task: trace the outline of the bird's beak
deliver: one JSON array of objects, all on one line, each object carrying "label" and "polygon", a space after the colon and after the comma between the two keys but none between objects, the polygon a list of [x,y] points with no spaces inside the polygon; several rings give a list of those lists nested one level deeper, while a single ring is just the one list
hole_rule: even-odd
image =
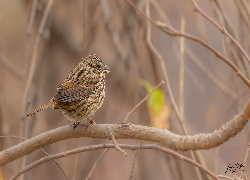
[{"label": "bird's beak", "polygon": [[111,71],[109,67],[105,65],[104,68],[103,72],[108,74],[108,73],[112,72]]}]

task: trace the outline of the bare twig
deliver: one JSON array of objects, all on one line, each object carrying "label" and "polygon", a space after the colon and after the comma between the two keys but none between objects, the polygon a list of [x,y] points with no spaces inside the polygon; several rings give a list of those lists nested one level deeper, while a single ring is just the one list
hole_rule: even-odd
[{"label": "bare twig", "polygon": [[112,39],[113,42],[116,48],[119,55],[125,64],[128,69],[129,67],[129,57],[127,53],[126,54],[126,49],[123,44],[122,42],[123,42],[120,38],[120,37],[115,27],[113,21],[112,23],[112,18],[113,16],[111,14],[112,10],[111,12],[109,8],[108,2],[107,0],[104,0],[100,1],[100,3],[103,11],[103,15],[104,21],[109,32],[110,32]]},{"label": "bare twig", "polygon": [[[100,157],[97,161],[93,166],[90,172],[85,180],[89,180],[90,179],[95,168],[100,161],[109,150],[108,148],[107,148]],[[114,143],[113,142],[112,140],[110,144]]]},{"label": "bare twig", "polygon": [[[98,144],[100,145],[95,145],[83,147],[53,155],[45,157],[27,166],[19,171],[8,180],[14,180],[16,179],[22,174],[33,168],[34,168],[43,163],[49,161],[53,159],[56,159],[64,157],[77,153],[88,151],[96,150],[106,148],[115,148],[115,145],[113,144]],[[153,144],[141,145],[135,145],[119,144],[120,147],[127,149],[136,150],[140,148],[141,149],[153,149],[167,153],[176,157],[193,165],[197,167],[203,171],[207,174],[208,174],[215,179],[220,180],[220,178],[216,176],[213,172],[194,161],[172,150],[162,147],[158,145]]]},{"label": "bare twig", "polygon": [[[180,92],[180,105],[179,103],[180,110],[180,114],[183,119],[184,117],[184,64],[185,66],[184,56],[185,44],[184,37],[181,37],[180,44],[180,88],[179,86]],[[182,15],[181,24],[181,32],[184,33],[185,33],[185,20],[183,16]],[[199,180],[202,180],[202,177],[200,171],[197,167],[195,167],[195,171],[197,175]],[[190,153],[193,160],[196,161],[195,155],[194,152],[191,151]],[[149,21],[148,23],[150,23]]]},{"label": "bare twig", "polygon": [[250,59],[246,53],[236,40],[228,33],[226,29],[222,27],[213,20],[205,13],[201,10],[195,1],[196,0],[191,0],[194,6],[195,6],[194,11],[197,12],[198,12],[209,21],[230,39],[239,49],[245,57],[250,64]]},{"label": "bare twig", "polygon": [[[184,116],[184,71],[185,61],[184,56],[185,44],[184,37],[181,37],[180,42],[180,70],[179,87],[180,104],[179,102],[180,109],[180,114],[183,118]],[[181,32],[184,33],[185,31],[185,20],[183,16],[182,15],[181,24]]]},{"label": "bare twig", "polygon": [[228,87],[213,74],[209,71],[206,68],[202,63],[196,56],[191,49],[187,46],[186,48],[185,46],[185,52],[186,52],[188,56],[201,71],[201,72],[223,92],[233,100],[237,99],[237,98],[236,94],[232,91],[231,91],[229,87]]},{"label": "bare twig", "polygon": [[[233,28],[232,24],[225,11],[219,0],[213,0],[215,1],[210,1],[214,11],[218,17],[219,20],[223,27],[225,27],[232,36],[239,42],[239,38],[235,32],[235,31]],[[248,70],[246,61],[244,61],[243,56],[239,49],[237,47],[229,38],[225,38],[226,41],[228,45],[233,60],[239,69],[241,69],[245,75],[248,74],[248,78],[249,78],[249,74]],[[223,33],[222,36],[223,38]],[[201,17],[200,15],[199,17]]]},{"label": "bare twig", "polygon": [[[79,154],[78,152],[75,156],[75,160],[73,161],[75,161],[74,165],[73,170],[72,180],[76,180],[77,168],[79,158]],[[78,137],[76,145],[77,149],[80,145],[80,140]]]},{"label": "bare twig", "polygon": [[[154,88],[155,89],[151,91],[153,92],[151,92],[142,100],[128,113],[124,122],[124,124],[127,120],[130,114],[142,103],[157,89],[163,82],[164,84],[164,81],[162,81]],[[94,165],[87,178],[85,179],[87,180],[91,178],[92,173],[94,169],[98,163],[106,153],[109,149],[106,149],[98,160]],[[121,151],[126,157],[127,155],[125,151],[124,151],[120,148],[119,147],[116,141],[114,136],[111,131],[110,128],[109,129],[111,133],[112,138],[111,145],[114,141],[114,145],[115,144],[117,149]]]},{"label": "bare twig", "polygon": [[34,0],[29,2],[32,2],[32,6],[31,13],[29,18],[29,22],[27,32],[26,44],[25,59],[25,68],[26,76],[28,76],[28,59],[30,47],[30,37],[32,30],[32,28],[34,20],[36,13],[38,2],[38,0]]},{"label": "bare twig", "polygon": [[[124,122],[124,124],[127,120],[130,114],[142,103],[157,89],[163,82],[164,84],[164,81],[162,81],[154,88],[155,89],[151,92],[142,100],[128,113]],[[87,178],[85,179],[87,180],[91,178],[92,173],[94,169],[98,163],[106,153],[109,149],[106,149],[98,160],[94,165]],[[111,142],[112,145],[113,141],[116,146],[117,148],[117,142],[116,142],[114,137],[113,134],[110,135],[112,135],[112,139],[113,139]],[[121,151],[126,157],[127,155],[125,151],[124,151],[125,153],[125,155],[122,151],[124,150]],[[113,133],[111,131],[109,127],[110,132]]]},{"label": "bare twig", "polygon": [[131,172],[130,176],[130,180],[132,180],[133,176],[134,169],[135,163],[136,160],[140,149],[143,143],[143,141],[142,141],[136,153],[135,152],[135,157],[133,163]]},{"label": "bare twig", "polygon": [[[3,98],[1,97],[3,97],[2,84],[0,84],[0,135],[4,134],[3,133],[3,113],[2,102]],[[0,142],[0,151],[4,150],[3,149],[3,139],[1,139]],[[1,73],[0,73],[1,76],[3,74]]]},{"label": "bare twig", "polygon": [[85,18],[86,14],[85,16],[87,8],[86,5],[86,0],[83,0],[83,36],[82,51],[82,57],[85,57],[85,46],[86,36],[85,38],[86,30],[86,22]]},{"label": "bare twig", "polygon": [[[41,38],[49,14],[54,1],[55,0],[50,0],[47,4],[46,8],[45,8],[43,16],[41,21],[36,39],[35,45],[34,47],[33,54],[31,62],[30,70],[28,76],[24,93],[23,102],[23,111],[22,116],[21,131],[21,137],[23,137],[27,138],[28,132],[27,134],[28,126],[25,115],[26,116],[27,113],[28,105],[28,96],[31,85],[34,75],[36,67],[37,61],[37,53]],[[24,167],[26,163],[26,155],[22,160],[22,167]],[[22,177],[21,180],[23,177],[22,175]]]},{"label": "bare twig", "polygon": [[0,54],[0,62],[4,67],[5,68],[8,70],[15,76],[21,80],[24,80],[25,78],[24,72],[23,72],[17,68],[12,64],[11,63],[8,59],[5,59],[7,58],[3,56],[5,55]]},{"label": "bare twig", "polygon": [[147,99],[158,87],[164,83],[163,79],[149,94],[136,105],[127,115],[123,123],[125,123],[127,120],[130,114],[136,109],[146,100],[147,100]]},{"label": "bare twig", "polygon": [[218,175],[217,177],[224,178],[231,180],[235,180],[234,179],[227,176],[222,175]]},{"label": "bare twig", "polygon": [[[209,71],[206,68],[193,52],[187,45],[184,50],[185,50],[185,52],[188,56],[201,71],[206,77],[210,80],[220,89],[227,95],[232,99],[235,100],[237,97],[234,92],[233,92],[221,81],[216,77]],[[162,19],[164,20],[164,22],[171,26],[172,26],[161,7],[156,0],[152,0],[152,3]],[[178,39],[176,38],[174,38],[175,42],[180,45],[180,43]]]},{"label": "bare twig", "polygon": [[226,50],[223,38],[223,33],[222,35],[222,40],[223,48],[225,56],[226,58],[227,56]]},{"label": "bare twig", "polygon": [[[185,122],[183,118],[183,114],[179,111],[176,103],[174,99],[170,85],[168,78],[167,72],[165,66],[166,68],[163,58],[154,46],[151,41],[151,28],[149,20],[147,23],[147,42],[149,46],[152,51],[156,56],[160,62],[161,64],[162,71],[164,75],[168,92],[172,106],[174,107],[174,110],[177,115],[184,133],[186,135],[188,135],[189,134],[188,129]],[[199,169],[195,168],[197,175],[200,180],[202,179],[201,176]],[[150,17],[149,10],[149,4],[146,8],[146,16],[149,17]],[[193,152],[191,152],[191,156],[194,161],[195,159],[195,157]],[[183,43],[183,49],[181,49],[182,53],[184,52],[184,41]],[[182,78],[184,77],[179,77]],[[179,87],[182,88],[184,87]],[[184,64],[183,65],[184,67]],[[180,92],[181,94],[181,91]]]},{"label": "bare twig", "polygon": [[237,8],[238,8],[239,11],[241,16],[244,17],[241,19],[243,19],[248,29],[249,32],[250,30],[250,24],[249,17],[250,19],[249,13],[247,9],[248,5],[243,2],[245,1],[237,0],[239,1],[235,0],[234,1],[235,3]]},{"label": "bare twig", "polygon": [[118,143],[117,143],[115,138],[109,126],[110,133],[112,138],[112,140],[115,146],[115,150],[122,152],[123,155],[127,156],[127,153],[119,147]]},{"label": "bare twig", "polygon": [[[235,70],[236,70],[238,76],[241,77],[244,82],[250,87],[250,83],[248,80],[240,71],[236,66],[224,57],[219,52],[214,49],[209,45],[196,37],[180,32],[170,27],[163,23],[155,22],[148,16],[137,8],[130,0],[126,0],[127,2],[139,12],[153,24],[161,28],[165,33],[169,34],[173,36],[182,36],[201,43],[203,45],[209,49],[213,52],[219,57],[227,63]],[[160,62],[161,64],[162,71],[164,75],[168,92],[169,94],[171,103],[174,108],[174,110],[181,124],[183,130],[185,135],[189,134],[188,129],[186,125],[185,120],[181,117],[177,106],[173,96],[172,93],[169,82],[163,58],[155,48],[152,43],[150,37],[150,33],[147,33],[147,41],[150,48],[154,53]],[[200,159],[201,162],[205,163],[201,157],[202,157],[199,152],[195,152]],[[164,28],[163,30],[161,27],[165,27],[168,31],[167,32]]]},{"label": "bare twig", "polygon": [[[236,104],[241,101],[242,98],[246,95],[247,95],[249,90],[248,89],[246,90],[233,101],[229,104],[226,112],[223,119],[221,120],[220,127],[224,126],[223,125],[226,121],[229,113],[234,106]],[[213,171],[216,175],[217,173],[218,159],[219,151],[220,147],[216,147],[214,155],[214,169]]]},{"label": "bare twig", "polygon": [[235,175],[234,176],[234,180],[244,180],[240,178]]},{"label": "bare twig", "polygon": [[154,21],[143,12],[138,9],[130,0],[126,0],[131,6],[137,10],[140,14],[146,18],[154,25],[158,27],[164,32],[172,36],[182,36],[191,40],[196,41],[198,42],[211,51],[218,57],[221,59],[231,67],[242,80],[250,89],[250,82],[234,64],[220,53],[208,44],[198,38],[198,37],[187,34],[182,33],[167,25],[161,22],[156,22]]},{"label": "bare twig", "polygon": [[245,171],[247,163],[248,158],[249,156],[250,148],[250,144],[249,142],[247,151],[244,161],[244,166],[241,170],[241,173],[240,178],[244,178],[247,179],[246,174],[245,176]]},{"label": "bare twig", "polygon": [[[147,28],[147,43],[151,51],[152,51],[159,61],[161,65],[161,69],[165,79],[167,91],[170,98],[171,103],[178,118],[181,122],[182,127],[184,132],[184,134],[188,134],[187,131],[187,130],[184,125],[183,122],[184,121],[180,114],[179,110],[175,101],[173,95],[170,85],[169,80],[166,69],[165,63],[163,58],[156,48],[154,46],[151,41],[151,28],[149,23],[148,21]],[[149,18],[151,18],[146,14],[145,16]]]},{"label": "bare twig", "polygon": [[[4,136],[0,136],[0,138],[14,138],[24,140],[26,140],[26,138],[24,138],[17,136],[10,135],[6,135]],[[59,168],[63,173],[65,176],[67,180],[69,180],[68,176],[67,175],[63,169],[62,168],[57,161],[53,160]],[[44,152],[47,156],[51,156],[43,149],[41,147],[40,150]]]}]

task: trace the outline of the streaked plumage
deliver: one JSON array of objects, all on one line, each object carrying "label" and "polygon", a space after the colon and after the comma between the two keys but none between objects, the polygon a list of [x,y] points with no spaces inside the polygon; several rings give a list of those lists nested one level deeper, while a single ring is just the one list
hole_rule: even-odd
[{"label": "streaked plumage", "polygon": [[51,106],[54,109],[59,109],[68,119],[73,121],[78,122],[87,118],[95,113],[101,106],[104,100],[105,94],[105,75],[110,72],[109,68],[103,63],[99,56],[94,54],[87,57],[72,71],[68,75],[62,85],[58,87],[58,91],[54,97],[50,101],[50,102],[38,108],[26,116],[32,116],[41,111]]}]

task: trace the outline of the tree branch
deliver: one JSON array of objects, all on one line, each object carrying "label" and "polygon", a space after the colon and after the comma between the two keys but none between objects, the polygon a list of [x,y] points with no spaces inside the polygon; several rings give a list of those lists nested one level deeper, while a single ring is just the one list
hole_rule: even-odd
[{"label": "tree branch", "polygon": [[45,146],[63,140],[72,138],[87,137],[107,139],[112,139],[110,134],[110,130],[112,131],[115,138],[118,139],[135,139],[154,142],[162,144],[172,149],[184,151],[205,149],[209,149],[220,145],[225,142],[232,137],[233,137],[244,128],[250,117],[250,99],[241,112],[232,119],[227,123],[222,126],[222,128],[211,133],[207,134],[202,133],[191,136],[183,136],[175,134],[165,129],[159,129],[151,127],[123,123],[114,125],[108,124],[92,124],[86,128],[85,124],[80,124],[73,130],[71,125],[64,126],[59,128],[48,131],[23,142],[19,144],[0,152],[0,166],[4,165],[32,152]]},{"label": "tree branch", "polygon": [[[115,148],[115,145],[113,144],[98,144],[100,145],[95,145],[83,147],[64,152],[57,154],[45,157],[36,161],[37,162],[32,163],[24,168],[20,170],[9,179],[10,180],[14,180],[16,179],[22,174],[33,168],[34,168],[43,163],[51,160],[60,158],[68,156],[73,154],[82,152],[95,150],[107,148]],[[199,168],[207,174],[208,174],[215,179],[220,180],[220,178],[216,176],[213,172],[208,169],[204,167],[198,163],[176,152],[166,148],[160,146],[155,144],[137,145],[131,145],[123,144],[119,144],[119,146],[123,148],[132,150],[143,149],[153,149],[167,153],[176,157],[193,165]]]},{"label": "tree branch", "polygon": [[201,10],[195,1],[196,0],[192,0],[193,5],[195,6],[194,11],[194,12],[198,12],[209,21],[223,33],[236,45],[245,57],[250,64],[250,59],[247,54],[237,41],[230,35],[224,27],[222,27],[213,20],[205,13]]},{"label": "tree branch", "polygon": [[164,23],[160,22],[156,22],[149,17],[143,12],[138,9],[130,0],[125,0],[134,8],[143,16],[148,19],[151,23],[157,27],[158,27],[165,33],[171,36],[181,36],[197,42],[198,42],[205,47],[211,51],[219,58],[229,65],[236,73],[249,88],[250,88],[250,82],[244,75],[230,60],[225,57],[218,51],[208,44],[202,40],[195,36],[187,34],[188,33],[182,33],[179,31],[169,26]]}]

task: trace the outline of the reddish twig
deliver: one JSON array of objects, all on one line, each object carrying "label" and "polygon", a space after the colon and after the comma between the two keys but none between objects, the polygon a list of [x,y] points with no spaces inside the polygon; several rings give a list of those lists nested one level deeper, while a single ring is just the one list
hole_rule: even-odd
[{"label": "reddish twig", "polygon": [[244,50],[239,44],[227,31],[224,27],[222,27],[213,20],[205,13],[201,10],[195,1],[196,0],[191,0],[194,6],[195,6],[194,11],[197,12],[198,12],[209,21],[223,33],[236,45],[245,57],[250,64],[250,59]]},{"label": "reddish twig", "polygon": [[240,178],[248,179],[247,178],[245,174],[245,171],[247,163],[248,157],[249,157],[250,147],[250,142],[248,145],[247,152],[245,156],[244,162],[244,166],[241,170],[241,173]]},{"label": "reddish twig", "polygon": [[29,22],[27,32],[26,46],[25,57],[25,69],[27,77],[28,75],[28,59],[30,47],[30,37],[32,30],[32,28],[34,20],[36,13],[38,2],[38,0],[34,0],[29,2],[32,2],[32,7],[30,15],[28,19],[29,19]]},{"label": "reddish twig", "polygon": [[224,178],[231,180],[235,180],[234,179],[227,176],[222,175],[218,175],[217,177]]},{"label": "reddish twig", "polygon": [[[93,166],[90,172],[85,180],[89,180],[90,179],[95,168],[100,161],[109,150],[108,148],[107,148],[100,157],[97,161]],[[111,141],[111,145],[113,142],[114,141]]]},{"label": "reddish twig", "polygon": [[147,100],[147,99],[158,87],[164,83],[163,79],[149,94],[136,105],[127,115],[123,123],[125,123],[127,120],[130,114],[136,109],[146,100]]},{"label": "reddish twig", "polygon": [[117,143],[115,138],[109,126],[110,133],[112,138],[112,140],[115,146],[115,150],[122,152],[123,155],[127,156],[127,153],[119,147],[118,143]]},{"label": "reddish twig", "polygon": [[[197,57],[189,47],[190,46],[186,46],[185,48],[185,52],[188,56],[201,71],[206,77],[210,80],[220,89],[227,95],[234,100],[235,99],[238,97],[231,91],[229,87],[228,87],[221,81],[216,77],[215,76],[214,74],[209,71]],[[163,10],[156,0],[153,0],[152,3],[155,7],[155,8],[159,14],[159,15],[162,19],[166,23],[172,27],[171,23],[170,22],[165,14]],[[175,42],[180,46],[180,43],[178,38],[174,38]],[[188,68],[187,71],[188,73]]]},{"label": "reddish twig", "polygon": [[[37,54],[38,48],[40,44],[41,37],[44,30],[45,25],[52,6],[54,1],[55,0],[50,0],[47,4],[46,8],[45,8],[44,12],[39,28],[33,52],[32,61],[31,59],[31,64],[28,76],[24,93],[23,102],[23,111],[22,115],[21,132],[20,130],[21,137],[23,137],[27,138],[27,121],[25,116],[26,116],[29,103],[28,102],[28,96],[31,85],[34,75],[36,67],[37,61]],[[24,167],[26,163],[26,155],[22,160],[22,167]],[[21,180],[23,177],[22,175],[22,177]]]},{"label": "reddish twig", "polygon": [[[14,180],[16,179],[22,174],[33,168],[34,168],[43,163],[49,161],[53,159],[56,159],[68,156],[74,154],[82,152],[89,151],[97,150],[107,148],[115,148],[115,145],[113,144],[98,144],[100,145],[95,145],[83,147],[68,151],[53,155],[45,157],[41,159],[36,161],[31,164],[20,170],[8,180]],[[216,176],[213,172],[194,161],[174,151],[158,145],[153,144],[139,145],[135,145],[119,144],[119,146],[123,148],[132,150],[143,149],[153,149],[167,153],[173,156],[189,163],[197,167],[210,176],[217,180],[220,180],[220,178]]]},{"label": "reddish twig", "polygon": [[[72,180],[76,180],[77,168],[79,158],[79,154],[80,153],[76,154],[75,158],[74,162],[75,160],[73,170]],[[76,145],[77,149],[80,145],[80,140],[78,137]]]},{"label": "reddish twig", "polygon": [[[149,21],[147,23],[147,43],[151,51],[154,53],[161,64],[161,66],[162,72],[165,78],[167,91],[170,98],[171,103],[177,116],[180,123],[183,131],[185,135],[189,135],[189,131],[185,121],[182,114],[181,113],[178,108],[174,98],[169,80],[168,75],[163,57],[161,55],[152,43],[151,38],[151,25]],[[202,179],[200,172],[198,168],[195,168],[195,170],[199,179],[200,180]],[[146,16],[150,18],[149,9],[149,4],[148,2],[146,9]],[[194,152],[190,152],[192,158],[195,162],[195,157]],[[183,45],[184,47],[184,43],[183,41]],[[184,52],[184,48],[183,46],[183,50]]]},{"label": "reddish twig", "polygon": [[[128,113],[124,122],[124,124],[127,120],[129,115],[142,103],[157,89],[162,83],[164,83],[162,80],[161,83],[156,86],[152,92],[151,92],[142,100]],[[98,163],[102,158],[108,151],[110,149],[106,149],[95,164],[94,165],[87,178],[85,179],[87,180],[91,178],[92,173],[94,169]],[[112,133],[110,129],[109,127],[109,129],[111,133],[112,138],[111,145],[114,141],[114,145],[115,144],[117,149],[119,150],[119,147],[115,139],[115,138]],[[126,152],[122,150],[120,151],[126,156],[127,156]]]},{"label": "reddish twig", "polygon": [[135,157],[133,163],[131,172],[130,176],[130,180],[132,180],[133,176],[134,169],[135,163],[136,160],[138,155],[139,151],[140,150],[143,143],[143,141],[142,141],[136,153],[135,152]]},{"label": "reddish twig", "polygon": [[147,19],[154,25],[157,27],[158,27],[164,32],[172,36],[182,36],[191,40],[198,42],[211,51],[218,57],[221,59],[231,67],[242,80],[250,89],[250,82],[235,65],[229,60],[211,46],[197,37],[184,33],[180,33],[182,32],[178,31],[171,27],[166,25],[166,24],[160,22],[156,22],[149,17],[143,12],[138,9],[130,0],[125,0],[134,8],[143,16]]},{"label": "reddish twig", "polygon": [[[4,136],[0,136],[0,138],[14,138],[23,140],[27,140],[26,139],[18,136],[8,135]],[[67,180],[69,180],[68,176],[67,175],[63,169],[62,168],[57,161],[53,160],[59,168],[63,173],[65,176]],[[44,152],[47,156],[50,156],[44,149],[40,148],[40,150]]]}]

